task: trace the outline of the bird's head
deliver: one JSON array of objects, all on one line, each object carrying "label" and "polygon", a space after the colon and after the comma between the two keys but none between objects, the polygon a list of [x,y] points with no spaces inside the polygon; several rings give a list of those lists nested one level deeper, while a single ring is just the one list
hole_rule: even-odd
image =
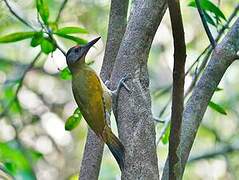
[{"label": "bird's head", "polygon": [[84,61],[86,55],[89,50],[100,38],[100,37],[97,38],[91,41],[87,44],[83,46],[79,46],[79,45],[73,47],[69,49],[66,55],[66,59],[68,66],[72,66],[76,63],[80,61]]}]

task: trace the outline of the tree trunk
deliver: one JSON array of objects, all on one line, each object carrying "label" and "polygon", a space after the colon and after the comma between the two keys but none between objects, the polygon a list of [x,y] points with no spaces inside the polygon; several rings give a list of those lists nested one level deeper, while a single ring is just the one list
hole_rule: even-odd
[{"label": "tree trunk", "polygon": [[130,180],[141,179],[159,179],[159,175],[155,141],[155,128],[151,110],[151,100],[148,85],[149,87],[149,80],[147,66],[147,60],[152,41],[166,9],[166,4],[164,0],[135,0],[134,8],[131,13],[124,37],[121,43],[112,74],[111,81],[115,88],[117,83],[123,76],[131,74],[132,78],[126,82],[131,89],[130,94],[122,88],[119,98],[118,107],[118,129],[120,138],[124,145],[126,150],[125,161],[125,168],[122,173],[122,179]]}]

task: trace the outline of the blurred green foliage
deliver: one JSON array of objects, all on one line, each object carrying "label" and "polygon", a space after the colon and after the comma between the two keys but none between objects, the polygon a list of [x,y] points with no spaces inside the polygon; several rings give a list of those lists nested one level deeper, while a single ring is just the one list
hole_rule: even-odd
[{"label": "blurred green foliage", "polygon": [[[32,28],[27,27],[10,13],[4,1],[0,1],[0,84],[1,88],[0,95],[0,140],[0,179],[1,177],[1,170],[17,179],[77,179],[78,169],[83,151],[87,127],[82,118],[79,109],[76,109],[71,93],[69,80],[72,78],[68,67],[59,68],[58,64],[62,56],[57,55],[57,50],[60,46],[64,50],[76,44],[87,44],[87,39],[91,39],[91,34],[101,34],[105,43],[109,13],[110,1],[106,0],[69,0],[62,12],[60,20],[56,20],[62,1],[58,0],[36,0],[31,1],[9,0],[15,12],[22,16],[24,20],[30,24]],[[238,139],[238,121],[239,113],[237,108],[239,99],[238,92],[238,63],[220,84],[219,93],[215,93],[209,106],[213,111],[208,109],[193,149],[192,153],[200,153],[210,148],[214,149],[217,145],[231,143]],[[159,28],[160,33],[155,38],[149,58],[149,71],[151,83],[150,89],[152,93],[153,114],[161,114],[161,119],[166,119],[170,114],[171,81],[171,59],[172,53],[171,48],[170,23],[166,16]],[[182,3],[187,42],[188,56],[188,68],[207,45],[207,40],[199,19],[195,20],[198,16],[195,8],[195,2],[191,0]],[[223,166],[215,164],[213,160],[203,160],[189,164],[186,170],[185,179],[208,179],[230,179],[233,175],[238,177],[239,163],[235,160],[238,154],[233,153],[229,155],[221,155],[226,158],[222,161],[226,164],[225,173],[217,176],[209,173],[205,173],[207,169],[219,168]],[[227,20],[229,15],[234,9],[236,3],[232,0],[222,1],[219,7],[217,1],[201,0],[201,4],[208,22],[216,34],[219,26],[223,26]],[[108,180],[119,178],[120,173],[109,152],[106,148],[99,179]],[[166,156],[170,129],[168,125],[157,150],[159,154],[160,167],[163,167],[163,160]],[[20,81],[29,63],[36,55],[37,49],[43,53],[24,79],[24,83]],[[187,81],[191,80],[198,67],[193,67],[189,74]],[[96,68],[100,65],[95,55],[96,60],[88,63]],[[163,125],[156,124],[157,136],[161,132]],[[101,59],[104,46],[97,49]],[[21,90],[16,94],[18,85],[22,85]],[[75,130],[68,134],[65,130]],[[53,66],[56,71],[50,71]]]},{"label": "blurred green foliage", "polygon": [[[15,140],[4,143],[0,143],[0,161],[3,163],[5,171],[9,173],[9,174],[17,179],[31,180],[36,178],[32,169],[32,166],[36,163],[39,158],[42,158],[42,154],[34,150],[23,148],[25,149],[22,148],[18,141]],[[28,157],[30,158],[25,158]],[[30,159],[31,161],[28,160]]]}]

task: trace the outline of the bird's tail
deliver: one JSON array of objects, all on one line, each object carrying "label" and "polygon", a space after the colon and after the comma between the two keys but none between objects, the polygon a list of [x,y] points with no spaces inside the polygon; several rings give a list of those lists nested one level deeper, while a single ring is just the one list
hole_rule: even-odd
[{"label": "bird's tail", "polygon": [[124,160],[125,154],[125,150],[123,145],[117,137],[116,137],[108,126],[106,126],[105,129],[104,133],[105,133],[103,137],[105,138],[103,138],[105,142],[109,148],[111,152],[115,158],[121,170],[123,170],[124,166]]}]

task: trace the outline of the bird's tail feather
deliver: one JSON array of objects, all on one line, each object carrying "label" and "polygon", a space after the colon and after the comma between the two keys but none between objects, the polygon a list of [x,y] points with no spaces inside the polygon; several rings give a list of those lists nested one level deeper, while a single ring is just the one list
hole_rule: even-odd
[{"label": "bird's tail feather", "polygon": [[123,145],[120,141],[113,133],[109,127],[107,126],[105,129],[105,133],[106,133],[104,137],[105,137],[105,142],[109,148],[111,152],[115,158],[121,170],[123,170],[124,166],[124,160],[125,154],[125,150]]}]

